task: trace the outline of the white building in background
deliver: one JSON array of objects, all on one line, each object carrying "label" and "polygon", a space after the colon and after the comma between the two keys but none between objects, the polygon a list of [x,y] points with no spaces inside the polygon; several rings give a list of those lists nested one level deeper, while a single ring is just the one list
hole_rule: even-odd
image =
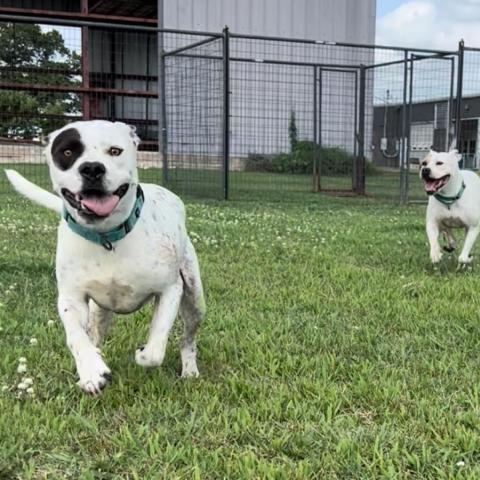
[{"label": "white building in background", "polygon": [[[268,59],[295,62],[356,65],[373,63],[374,50],[320,45],[308,45],[231,39],[231,56],[253,58],[257,63],[231,62],[231,153],[241,157],[253,153],[268,154],[289,150],[288,125],[291,112],[295,113],[299,139],[313,140],[314,92],[313,67],[294,65],[277,65],[261,63]],[[376,0],[163,0],[164,28],[217,32],[228,26],[231,33],[363,44],[373,44],[375,39]],[[321,110],[322,144],[341,147],[353,152],[355,141],[355,74],[327,71],[322,72],[321,101],[316,108]],[[369,84],[367,95],[367,117],[372,117],[373,84]],[[371,128],[367,121],[367,139]]]},{"label": "white building in background", "polygon": [[364,43],[373,44],[375,39],[376,0],[164,0],[164,28],[220,32],[226,24],[235,33],[321,40],[329,40],[341,42]]}]

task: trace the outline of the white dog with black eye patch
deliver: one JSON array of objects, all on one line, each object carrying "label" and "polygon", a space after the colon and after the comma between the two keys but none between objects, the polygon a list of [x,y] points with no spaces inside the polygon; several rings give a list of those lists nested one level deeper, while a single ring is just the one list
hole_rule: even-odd
[{"label": "white dog with black eye patch", "polygon": [[79,378],[78,385],[87,392],[97,395],[112,376],[99,349],[114,313],[131,313],[150,300],[154,300],[154,313],[147,344],[136,351],[135,358],[139,365],[147,367],[160,366],[163,360],[170,330],[179,310],[184,322],[184,332],[181,341],[182,377],[197,376],[195,333],[205,311],[205,305],[196,253],[186,232],[184,207],[179,198],[164,188],[148,184],[139,185],[136,162],[138,138],[133,127],[120,122],[87,121],[72,123],[52,133],[45,151],[53,186],[58,196],[45,191],[10,169],[5,172],[16,190],[30,199],[63,215],[59,225],[56,261],[56,273],[58,289],[58,310],[65,329],[67,344],[75,360]]},{"label": "white dog with black eye patch", "polygon": [[462,158],[455,149],[448,152],[440,152],[430,151],[420,165],[420,176],[423,181],[426,193],[430,195],[426,215],[426,229],[430,247],[430,256],[432,263],[438,263],[442,256],[441,248],[439,242],[439,232],[443,233],[447,243],[444,249],[450,252],[455,249],[456,243],[451,230],[453,228],[464,228],[466,233],[463,248],[458,258],[459,264],[467,264],[472,261],[471,250],[480,231],[480,178],[473,172],[459,169],[458,161]]}]

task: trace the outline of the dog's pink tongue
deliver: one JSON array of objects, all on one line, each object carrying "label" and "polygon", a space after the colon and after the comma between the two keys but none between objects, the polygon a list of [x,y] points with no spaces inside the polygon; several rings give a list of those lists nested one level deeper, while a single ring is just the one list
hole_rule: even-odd
[{"label": "dog's pink tongue", "polygon": [[117,195],[109,195],[102,197],[97,197],[85,198],[81,199],[81,204],[90,210],[94,213],[99,216],[107,216],[114,210],[118,203],[120,199]]}]

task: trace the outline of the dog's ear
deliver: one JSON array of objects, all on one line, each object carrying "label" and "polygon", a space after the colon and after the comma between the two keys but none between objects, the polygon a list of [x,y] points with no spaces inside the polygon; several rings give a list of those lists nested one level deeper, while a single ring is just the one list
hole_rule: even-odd
[{"label": "dog's ear", "polygon": [[130,136],[132,139],[135,146],[136,148],[140,144],[141,140],[139,136],[137,135],[136,130],[136,126],[130,124],[126,126],[128,126],[130,130]]},{"label": "dog's ear", "polygon": [[449,151],[450,157],[451,159],[452,157],[452,161],[459,163],[462,159],[462,156],[458,151],[457,149],[453,149]]},{"label": "dog's ear", "polygon": [[136,148],[140,144],[141,140],[137,134],[136,131],[136,127],[133,125],[127,124],[123,122],[113,122],[117,125],[121,125],[122,127],[127,129],[130,137],[131,137],[133,142]]}]

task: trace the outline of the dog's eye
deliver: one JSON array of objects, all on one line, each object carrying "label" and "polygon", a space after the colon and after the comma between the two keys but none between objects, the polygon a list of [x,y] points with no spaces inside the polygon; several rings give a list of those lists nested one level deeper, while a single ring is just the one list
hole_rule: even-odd
[{"label": "dog's eye", "polygon": [[440,161],[437,161],[436,164],[438,166],[443,165],[444,162]]},{"label": "dog's eye", "polygon": [[423,163],[420,165],[425,166],[428,164],[426,162],[421,162]]},{"label": "dog's eye", "polygon": [[67,149],[63,151],[63,155],[66,157],[70,157],[72,155],[72,151],[69,149]]},{"label": "dog's eye", "polygon": [[123,151],[123,149],[116,147],[112,147],[108,150],[108,154],[112,156],[119,156]]}]

